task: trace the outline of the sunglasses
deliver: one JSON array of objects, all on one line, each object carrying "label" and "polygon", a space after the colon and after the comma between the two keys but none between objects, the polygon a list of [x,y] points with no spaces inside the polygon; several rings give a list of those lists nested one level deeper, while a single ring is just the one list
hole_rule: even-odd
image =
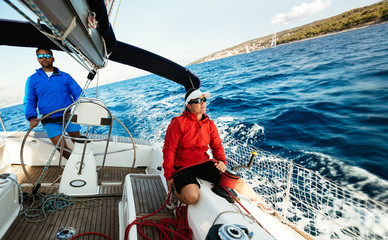
[{"label": "sunglasses", "polygon": [[44,58],[49,59],[53,56],[49,54],[38,54],[37,57],[39,59],[43,59]]},{"label": "sunglasses", "polygon": [[206,102],[207,101],[206,97],[202,97],[204,98],[199,98],[191,100],[189,103],[190,104],[194,104],[192,103],[197,104],[198,104],[202,102]]}]

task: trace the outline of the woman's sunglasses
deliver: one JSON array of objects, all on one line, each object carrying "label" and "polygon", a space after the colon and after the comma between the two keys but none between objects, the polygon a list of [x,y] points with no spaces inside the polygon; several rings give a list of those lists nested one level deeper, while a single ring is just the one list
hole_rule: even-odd
[{"label": "woman's sunglasses", "polygon": [[206,100],[206,97],[202,97],[204,98],[199,98],[191,100],[189,103],[190,104],[194,104],[192,103],[197,104],[198,104],[202,102],[206,102],[207,98]]},{"label": "woman's sunglasses", "polygon": [[49,59],[53,56],[49,54],[38,54],[37,57],[39,59],[43,59],[43,57],[47,59]]}]

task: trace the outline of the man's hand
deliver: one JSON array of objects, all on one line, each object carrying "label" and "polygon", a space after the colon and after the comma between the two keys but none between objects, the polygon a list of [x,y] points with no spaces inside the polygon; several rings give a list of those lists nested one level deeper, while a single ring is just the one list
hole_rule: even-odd
[{"label": "man's hand", "polygon": [[173,192],[174,193],[175,192],[174,183],[174,179],[173,178],[169,180],[168,179],[167,184],[168,190],[169,192]]},{"label": "man's hand", "polygon": [[217,161],[216,163],[215,161],[215,166],[221,173],[225,172],[225,171],[227,168],[223,161]]},{"label": "man's hand", "polygon": [[39,125],[40,119],[38,118],[34,118],[30,120],[30,127],[31,129]]}]

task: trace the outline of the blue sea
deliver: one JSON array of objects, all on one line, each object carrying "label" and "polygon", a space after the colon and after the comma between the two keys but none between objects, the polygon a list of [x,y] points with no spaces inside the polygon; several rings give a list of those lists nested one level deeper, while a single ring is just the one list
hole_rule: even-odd
[{"label": "blue sea", "polygon": [[[233,137],[275,154],[313,170],[330,179],[355,190],[363,192],[372,198],[388,204],[388,23],[280,46],[204,63],[188,66],[191,71],[200,77],[202,90],[212,92],[208,104],[208,114],[216,123],[222,137]],[[184,98],[184,87],[155,75],[148,75],[98,87],[98,95],[116,117],[128,127],[134,137],[155,140],[162,140],[171,117],[179,114],[183,106]],[[29,126],[24,119],[22,105],[0,109],[0,112],[8,131],[27,130]],[[113,134],[126,134],[124,129],[115,123]],[[95,97],[97,88],[91,88],[86,91],[88,97]],[[106,129],[95,129],[96,133],[106,133]]]}]

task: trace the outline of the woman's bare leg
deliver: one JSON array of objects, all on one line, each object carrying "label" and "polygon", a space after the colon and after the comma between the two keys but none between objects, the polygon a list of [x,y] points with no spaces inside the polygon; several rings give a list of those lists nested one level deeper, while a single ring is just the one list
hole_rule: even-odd
[{"label": "woman's bare leg", "polygon": [[198,201],[200,194],[200,190],[197,184],[188,184],[181,189],[180,194],[177,193],[175,189],[174,192],[177,198],[182,202],[188,205],[196,203]]}]

